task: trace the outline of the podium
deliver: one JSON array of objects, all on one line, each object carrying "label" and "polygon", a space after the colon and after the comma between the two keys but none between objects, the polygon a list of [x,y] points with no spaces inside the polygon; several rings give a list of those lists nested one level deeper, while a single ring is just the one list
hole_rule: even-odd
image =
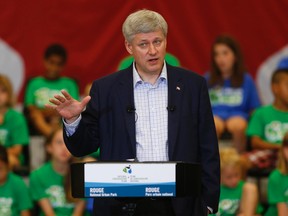
[{"label": "podium", "polygon": [[75,163],[71,164],[71,178],[72,196],[76,198],[103,197],[111,197],[115,198],[120,197],[140,197],[144,198],[147,197],[151,198],[162,197],[176,197],[199,196],[201,192],[201,168],[199,164],[179,162],[87,162],[85,163]]}]

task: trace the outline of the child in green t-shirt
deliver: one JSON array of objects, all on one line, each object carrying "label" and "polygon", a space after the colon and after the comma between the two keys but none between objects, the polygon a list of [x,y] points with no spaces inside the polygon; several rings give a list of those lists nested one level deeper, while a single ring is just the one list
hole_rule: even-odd
[{"label": "child in green t-shirt", "polygon": [[24,145],[28,145],[29,141],[29,137],[27,125],[25,119],[23,115],[12,108],[14,104],[14,100],[12,87],[11,83],[8,78],[0,74],[0,144],[7,148],[9,159],[9,163],[11,168],[13,169],[21,164],[21,159],[22,149]]},{"label": "child in green t-shirt", "polygon": [[280,148],[282,140],[284,135],[288,130],[288,58],[283,58],[279,63],[277,68],[272,76],[271,83],[272,91],[274,96],[274,100],[273,104],[259,108],[255,112],[252,116],[247,129],[247,134],[251,139],[251,144],[254,149],[264,149],[277,150]]},{"label": "child in green t-shirt", "polygon": [[30,176],[30,189],[33,200],[37,202],[40,207],[41,211],[41,215],[55,215],[59,216],[74,215],[82,215],[85,209],[85,201],[80,199],[76,199],[72,198],[71,193],[71,184],[69,175],[69,167],[72,157],[70,153],[67,149],[64,142],[63,137],[63,129],[61,128],[56,130],[47,138],[46,145],[46,149],[48,154],[50,158],[47,163],[46,163],[36,170],[33,171]]},{"label": "child in green t-shirt", "polygon": [[260,207],[257,208],[258,199],[258,195],[257,188],[254,184],[243,181],[244,171],[242,159],[234,148],[229,147],[220,150],[221,177],[220,197],[218,213],[215,215],[220,216],[233,216],[256,215],[256,211],[257,212],[261,211]]},{"label": "child in green t-shirt", "polygon": [[[279,63],[275,71],[272,76],[271,82],[271,86],[274,97],[274,101],[273,104],[268,105],[258,108],[253,114],[250,120],[246,133],[249,138],[251,145],[254,150],[251,154],[249,158],[254,166],[261,168],[264,167],[275,167],[277,152],[281,146],[281,143],[284,135],[288,130],[288,58],[283,58]],[[263,155],[259,158],[258,155]]]},{"label": "child in green t-shirt", "polygon": [[52,44],[45,50],[44,57],[44,64],[45,72],[43,76],[39,76],[32,79],[28,82],[26,89],[24,103],[25,108],[25,112],[28,118],[31,134],[36,135],[43,135],[47,137],[53,130],[53,128],[58,127],[61,122],[60,116],[58,114],[55,110],[45,108],[45,104],[49,103],[49,99],[53,97],[54,95],[59,94],[62,89],[67,90],[71,96],[77,100],[79,97],[79,90],[77,85],[75,81],[67,77],[60,76],[65,66],[67,59],[67,55],[66,51],[64,47],[58,44]]},{"label": "child in green t-shirt", "polygon": [[29,193],[28,189],[23,180],[18,176],[9,171],[9,167],[8,154],[6,148],[0,145],[0,216],[30,216],[30,210],[32,207],[32,202]]},{"label": "child in green t-shirt", "polygon": [[268,199],[269,207],[265,215],[266,216],[287,216],[288,214],[288,133],[286,133],[284,137],[282,147],[281,147],[279,152],[277,168],[270,174],[268,181]]}]

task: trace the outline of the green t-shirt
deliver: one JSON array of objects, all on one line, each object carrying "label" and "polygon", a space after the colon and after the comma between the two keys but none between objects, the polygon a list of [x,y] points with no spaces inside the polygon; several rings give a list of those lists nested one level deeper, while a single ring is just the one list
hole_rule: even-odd
[{"label": "green t-shirt", "polygon": [[[220,193],[219,206],[217,214],[214,216],[236,216],[239,210],[240,206],[241,196],[242,198],[243,187],[245,183],[244,181],[239,181],[238,185],[234,188],[230,188],[223,185],[221,185],[220,189]],[[260,205],[258,205],[256,211],[258,214],[262,212],[262,206]]]},{"label": "green t-shirt", "polygon": [[12,173],[8,173],[7,181],[2,185],[0,185],[0,215],[3,216],[19,216],[23,210],[28,210],[32,208],[32,203],[31,198],[30,198],[28,189],[23,180],[18,176]]},{"label": "green t-shirt", "polygon": [[266,216],[273,216],[278,215],[277,204],[278,203],[286,203],[286,204],[288,208],[288,175],[284,175],[280,173],[281,172],[277,169],[270,174],[268,181],[268,199],[269,207],[265,215]]},{"label": "green t-shirt", "polygon": [[265,141],[276,144],[281,144],[284,135],[288,130],[288,112],[284,112],[276,109],[272,105],[269,105],[256,109],[251,118],[246,132],[249,137],[255,136],[259,137]]},{"label": "green t-shirt", "polygon": [[[75,205],[74,203],[68,203],[65,196],[64,187],[64,177],[56,172],[53,168],[51,162],[48,162],[36,170],[33,171],[30,176],[30,189],[31,195],[33,200],[38,201],[44,198],[48,198],[54,211],[57,216],[63,216],[72,215]],[[44,215],[42,211],[41,215]]]},{"label": "green t-shirt", "polygon": [[23,115],[20,113],[12,109],[8,109],[6,113],[5,114],[3,123],[0,126],[0,144],[1,144],[8,148],[13,146],[16,144],[27,145],[29,142],[29,135],[27,126],[26,121]]},{"label": "green t-shirt", "polygon": [[217,212],[216,216],[232,216],[236,215],[237,211],[239,210],[239,206],[242,195],[242,189],[244,185],[244,182],[242,181],[241,180],[235,188],[229,188],[223,185],[221,185],[220,190],[220,197],[219,201],[218,214]]},{"label": "green t-shirt", "polygon": [[45,104],[49,103],[49,99],[54,97],[55,94],[60,94],[60,91],[64,89],[75,99],[78,100],[79,98],[79,90],[77,85],[75,81],[69,78],[65,77],[61,77],[55,80],[49,80],[43,77],[37,77],[30,80],[30,81],[27,86],[27,89],[25,93],[25,97],[24,102],[25,106],[33,105],[39,108],[44,108]]}]

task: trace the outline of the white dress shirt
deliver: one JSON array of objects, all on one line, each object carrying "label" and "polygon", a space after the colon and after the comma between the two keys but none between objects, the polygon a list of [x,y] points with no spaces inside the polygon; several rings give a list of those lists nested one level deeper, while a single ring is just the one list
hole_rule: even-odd
[{"label": "white dress shirt", "polygon": [[168,99],[168,85],[166,64],[164,64],[162,71],[155,84],[148,83],[143,81],[136,70],[135,65],[133,67],[133,75],[134,97],[135,108],[136,136],[136,153],[138,161],[168,161],[168,113],[167,109]]}]

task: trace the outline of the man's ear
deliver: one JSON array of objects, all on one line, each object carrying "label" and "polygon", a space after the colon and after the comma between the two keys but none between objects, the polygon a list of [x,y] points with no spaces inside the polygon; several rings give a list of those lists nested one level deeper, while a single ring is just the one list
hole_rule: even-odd
[{"label": "man's ear", "polygon": [[128,53],[132,55],[133,53],[132,49],[132,45],[126,40],[125,41],[125,47]]}]

